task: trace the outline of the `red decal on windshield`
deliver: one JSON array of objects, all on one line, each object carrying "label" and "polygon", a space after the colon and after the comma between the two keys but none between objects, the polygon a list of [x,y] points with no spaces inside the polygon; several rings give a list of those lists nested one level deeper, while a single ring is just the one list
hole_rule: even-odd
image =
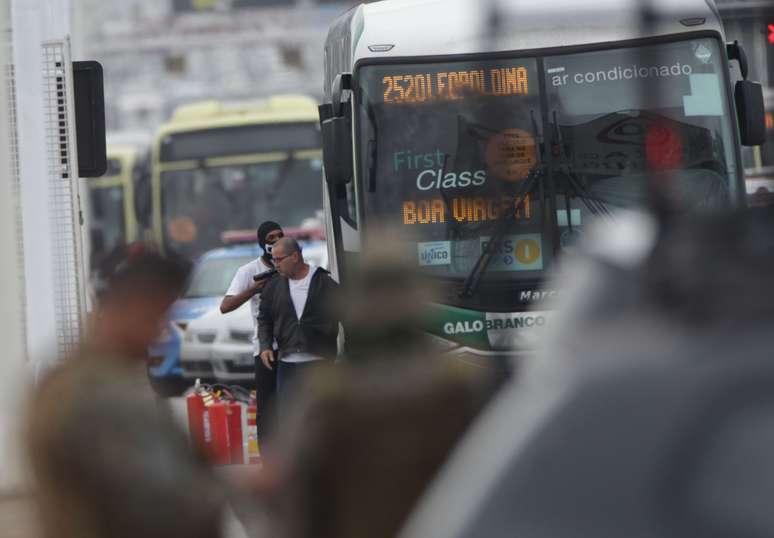
[{"label": "red decal on windshield", "polygon": [[658,123],[649,127],[645,136],[645,147],[646,157],[649,168],[655,171],[663,171],[677,168],[681,164],[683,157],[683,144],[681,136],[675,130],[660,123]]}]

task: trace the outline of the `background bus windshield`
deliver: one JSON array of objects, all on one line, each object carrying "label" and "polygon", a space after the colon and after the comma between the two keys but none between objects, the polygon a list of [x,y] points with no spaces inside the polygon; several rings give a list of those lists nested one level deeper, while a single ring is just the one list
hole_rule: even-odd
[{"label": "background bus windshield", "polygon": [[272,123],[243,125],[182,132],[168,136],[161,142],[160,157],[161,162],[178,161],[281,151],[318,149],[321,145],[320,134],[315,123],[305,122],[303,123]]},{"label": "background bus windshield", "polygon": [[319,158],[286,158],[280,160],[240,165],[209,167],[163,172],[161,176],[162,218],[165,244],[191,257],[222,244],[221,235],[223,231],[253,229],[263,220],[275,220],[288,227],[299,226],[306,218],[314,218],[321,209],[321,162]]},{"label": "background bus windshield", "polygon": [[711,38],[642,47],[589,52],[549,57],[425,64],[363,66],[358,72],[358,123],[361,200],[366,213],[414,235],[418,266],[435,276],[459,279],[469,276],[487,244],[497,237],[497,247],[482,282],[529,281],[539,276],[554,253],[572,246],[592,216],[609,215],[614,208],[644,204],[648,177],[656,180],[671,199],[686,210],[725,207],[736,195],[738,165],[734,147],[719,45]]}]

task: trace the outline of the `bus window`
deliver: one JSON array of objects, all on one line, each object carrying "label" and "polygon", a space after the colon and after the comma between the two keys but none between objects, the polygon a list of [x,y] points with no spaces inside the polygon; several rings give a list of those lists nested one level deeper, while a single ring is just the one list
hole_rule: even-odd
[{"label": "bus window", "polygon": [[604,206],[621,207],[644,204],[649,180],[659,182],[662,172],[670,172],[659,186],[674,203],[686,208],[709,208],[726,205],[736,193],[739,179],[735,165],[734,146],[723,71],[722,52],[714,39],[698,39],[653,46],[579,53],[546,58],[546,84],[552,133],[556,142],[555,156],[562,171],[555,175],[559,208],[565,208],[566,217],[559,219],[565,228],[572,219],[579,225]]},{"label": "bus window", "polygon": [[183,254],[192,256],[220,245],[222,231],[251,229],[264,220],[274,220],[292,226],[301,224],[305,218],[312,217],[320,210],[322,197],[321,170],[321,159],[298,159],[291,156],[280,160],[257,163],[166,171],[161,174],[162,216],[165,243]]},{"label": "bus window", "polygon": [[177,133],[167,137],[162,142],[160,158],[163,161],[178,161],[251,154],[259,152],[266,153],[276,151],[320,149],[320,135],[313,123],[288,123],[286,124],[267,124],[205,129],[194,131]]},{"label": "bus window", "polygon": [[544,212],[534,175],[539,161],[537,140],[541,131],[540,96],[536,60],[529,58],[424,64],[372,65],[361,67],[358,77],[360,94],[358,131],[360,173],[366,212],[389,226],[395,226],[415,239],[418,264],[424,272],[442,278],[463,281],[471,272],[504,218],[510,223],[486,277],[494,281],[513,281],[530,279],[543,269],[551,252],[550,238],[542,235]]},{"label": "bus window", "polygon": [[[478,288],[519,287],[540,278],[556,253],[573,247],[591,218],[609,215],[618,208],[645,205],[649,185],[657,185],[676,206],[697,211],[725,208],[738,201],[740,182],[720,46],[714,39],[695,39],[662,44],[531,58],[465,61],[427,64],[363,65],[357,73],[357,119],[358,181],[365,214],[408,232],[416,243],[418,268],[431,276],[464,283],[459,294],[461,305]],[[486,251],[489,259],[479,278],[476,274]],[[537,75],[539,64],[545,69],[542,82]],[[541,97],[541,81],[547,95]]]}]

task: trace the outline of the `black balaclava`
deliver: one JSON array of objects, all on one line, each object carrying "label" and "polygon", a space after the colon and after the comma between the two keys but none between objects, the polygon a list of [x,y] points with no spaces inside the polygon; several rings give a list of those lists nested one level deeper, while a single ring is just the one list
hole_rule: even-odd
[{"label": "black balaclava", "polygon": [[257,237],[259,245],[267,254],[269,254],[266,249],[266,238],[268,234],[275,230],[282,230],[281,226],[277,223],[273,221],[264,221],[258,228],[257,233]]}]

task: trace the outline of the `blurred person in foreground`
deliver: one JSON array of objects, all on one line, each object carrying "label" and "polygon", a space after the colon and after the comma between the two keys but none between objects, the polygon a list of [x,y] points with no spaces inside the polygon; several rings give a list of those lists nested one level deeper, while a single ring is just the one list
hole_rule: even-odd
[{"label": "blurred person in foreground", "polygon": [[[332,302],[336,297],[338,285],[326,270],[305,261],[299,243],[293,239],[285,237],[276,242],[272,250],[272,261],[279,274],[274,276],[264,288],[259,308],[258,327],[261,360],[268,369],[277,369],[278,404],[281,414],[296,378],[325,364],[336,357],[337,351],[338,320],[332,310]],[[273,349],[276,341],[277,350]]]},{"label": "blurred person in foreground", "polygon": [[302,380],[291,407],[264,457],[264,474],[260,477],[271,516],[270,535],[285,538],[312,536],[320,538],[377,538],[394,536],[418,499],[469,424],[491,396],[494,384],[485,371],[475,370],[434,351],[420,330],[424,314],[422,306],[433,297],[429,284],[414,275],[415,265],[404,258],[405,244],[386,235],[371,236],[371,242],[380,248],[363,251],[361,271],[351,274],[337,305],[346,331],[346,356],[335,368],[323,370]]},{"label": "blurred person in foreground", "polygon": [[254,277],[275,269],[271,258],[274,245],[285,235],[279,223],[271,221],[265,221],[258,226],[257,233],[257,240],[260,247],[264,250],[264,254],[242,266],[238,269],[220,305],[220,311],[224,314],[234,311],[246,302],[250,301],[251,316],[253,320],[254,332],[252,340],[255,365],[255,386],[257,402],[257,430],[259,437],[264,437],[267,427],[267,409],[273,406],[273,402],[276,391],[277,377],[277,370],[266,366],[260,359],[260,345],[258,339],[258,323],[257,319],[262,292],[269,279],[265,278],[255,281]]},{"label": "blurred person in foreground", "polygon": [[148,345],[157,337],[169,307],[184,289],[190,269],[189,263],[173,256],[164,256],[134,243],[113,260],[93,318],[90,332],[74,354],[47,373],[34,391],[29,411],[27,437],[30,461],[36,478],[45,538],[158,538],[181,535],[190,538],[209,538],[219,536],[221,496],[204,465],[191,452],[185,439],[177,430],[169,417],[161,413],[147,380],[144,361]]},{"label": "blurred person in foreground", "polygon": [[663,214],[619,210],[614,218],[602,220],[589,228],[577,252],[564,258],[548,286],[562,291],[542,347],[477,421],[409,523],[400,538],[507,538],[518,536],[565,538],[607,537],[738,538],[774,537],[774,516],[766,492],[774,491],[774,400],[774,364],[772,360],[774,299],[771,277],[774,271],[774,212],[768,207],[743,212],[694,214],[677,212],[665,204]]}]

